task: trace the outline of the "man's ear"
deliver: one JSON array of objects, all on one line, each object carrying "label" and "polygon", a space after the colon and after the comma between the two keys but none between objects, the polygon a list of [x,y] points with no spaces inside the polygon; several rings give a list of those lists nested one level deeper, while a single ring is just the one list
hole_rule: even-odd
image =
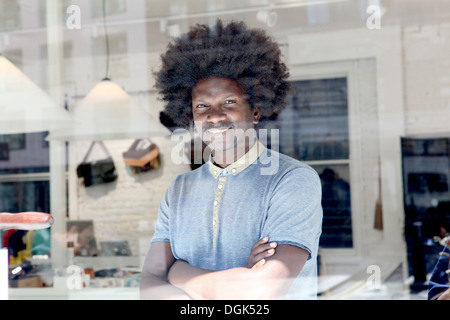
[{"label": "man's ear", "polygon": [[261,115],[257,107],[256,106],[253,110],[253,124],[258,124],[259,121],[261,117]]}]

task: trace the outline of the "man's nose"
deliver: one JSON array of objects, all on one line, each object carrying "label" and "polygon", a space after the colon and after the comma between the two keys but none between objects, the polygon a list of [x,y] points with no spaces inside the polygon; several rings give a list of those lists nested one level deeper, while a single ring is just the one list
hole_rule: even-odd
[{"label": "man's nose", "polygon": [[213,123],[217,123],[222,121],[226,119],[226,115],[222,108],[218,107],[212,107],[209,111],[207,117],[207,122]]}]

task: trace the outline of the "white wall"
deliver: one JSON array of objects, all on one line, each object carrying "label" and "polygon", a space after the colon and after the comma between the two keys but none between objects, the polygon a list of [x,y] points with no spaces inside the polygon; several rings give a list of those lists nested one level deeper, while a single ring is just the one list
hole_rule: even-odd
[{"label": "white wall", "polygon": [[408,27],[403,30],[403,39],[405,86],[406,117],[405,121],[407,134],[433,134],[446,133],[446,137],[450,135],[450,54],[450,24],[430,24]]}]

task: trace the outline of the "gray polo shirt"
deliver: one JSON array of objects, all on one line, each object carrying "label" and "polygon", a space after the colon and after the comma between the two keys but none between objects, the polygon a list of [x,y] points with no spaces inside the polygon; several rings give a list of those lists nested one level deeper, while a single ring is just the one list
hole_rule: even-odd
[{"label": "gray polo shirt", "polygon": [[280,244],[289,244],[306,249],[309,253],[308,260],[292,286],[287,298],[303,299],[315,298],[317,290],[317,254],[322,222],[321,191],[321,183],[316,171],[302,162],[266,148],[258,140],[247,154],[237,161],[225,168],[218,167],[210,161],[197,169],[179,176],[171,183],[160,205],[154,235],[152,241],[169,241],[175,258],[183,260],[194,266],[209,270],[222,270],[238,267],[244,267],[250,254],[251,247],[260,239],[266,236]]}]

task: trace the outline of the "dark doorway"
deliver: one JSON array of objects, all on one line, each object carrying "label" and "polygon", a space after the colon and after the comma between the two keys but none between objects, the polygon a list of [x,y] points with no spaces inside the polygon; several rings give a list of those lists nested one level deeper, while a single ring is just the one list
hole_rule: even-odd
[{"label": "dark doorway", "polygon": [[426,287],[427,275],[432,272],[442,248],[437,240],[447,235],[450,230],[450,193],[449,189],[450,173],[450,138],[402,138],[402,155],[405,222],[405,238],[407,245],[408,254],[409,274],[415,278],[411,290],[420,290]]}]

